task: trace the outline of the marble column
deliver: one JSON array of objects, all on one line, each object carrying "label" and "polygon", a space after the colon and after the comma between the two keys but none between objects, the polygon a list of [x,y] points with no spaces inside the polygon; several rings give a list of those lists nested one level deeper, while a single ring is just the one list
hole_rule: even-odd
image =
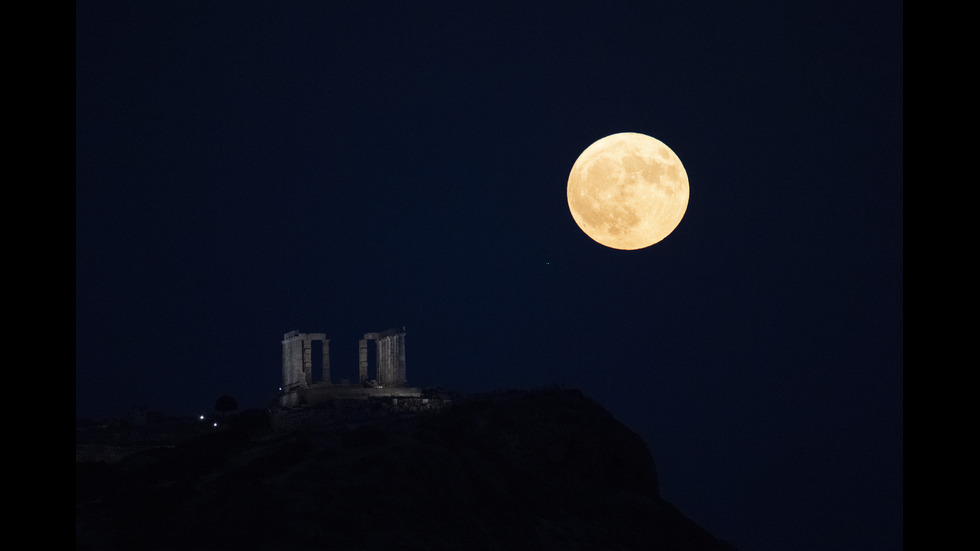
[{"label": "marble column", "polygon": [[368,372],[368,358],[367,339],[361,339],[359,342],[359,383],[361,383],[368,379],[367,370]]}]

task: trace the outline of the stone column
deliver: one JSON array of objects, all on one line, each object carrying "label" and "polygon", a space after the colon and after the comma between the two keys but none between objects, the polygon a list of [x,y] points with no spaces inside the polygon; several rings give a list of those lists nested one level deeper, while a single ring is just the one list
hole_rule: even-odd
[{"label": "stone column", "polygon": [[394,336],[388,336],[386,339],[386,383],[390,385],[397,383],[396,368],[396,342]]},{"label": "stone column", "polygon": [[374,379],[379,383],[377,384],[383,384],[383,362],[382,341],[379,337],[379,339],[375,340],[375,346],[376,352],[375,357],[376,361],[375,370],[375,375]]},{"label": "stone column", "polygon": [[303,361],[303,342],[306,338],[306,334],[302,334],[297,331],[292,331],[285,334],[282,342],[283,348],[283,388],[284,390],[297,386],[302,386],[305,382],[303,375],[304,362]]},{"label": "stone column", "polygon": [[285,388],[290,384],[291,359],[289,353],[288,339],[290,334],[286,333],[282,342],[282,387]]},{"label": "stone column", "polygon": [[387,383],[387,370],[388,366],[387,361],[387,337],[380,337],[377,341],[377,379],[379,384],[383,385]]},{"label": "stone column", "polygon": [[399,333],[397,341],[398,344],[397,349],[397,373],[396,378],[401,385],[403,385],[407,382],[406,371],[406,360],[405,337],[405,333]]},{"label": "stone column", "polygon": [[312,383],[312,342],[308,337],[303,339],[303,379],[305,387],[309,387]]},{"label": "stone column", "polygon": [[367,355],[367,339],[361,339],[359,342],[359,383],[360,383],[368,379],[367,372],[367,366],[368,362]]},{"label": "stone column", "polygon": [[385,380],[386,384],[392,384],[395,382],[394,371],[395,363],[393,360],[393,340],[391,336],[387,336],[385,339]]}]

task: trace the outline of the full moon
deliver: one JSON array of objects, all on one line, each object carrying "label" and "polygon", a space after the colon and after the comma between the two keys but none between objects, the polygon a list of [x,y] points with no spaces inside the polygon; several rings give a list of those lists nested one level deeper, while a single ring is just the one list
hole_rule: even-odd
[{"label": "full moon", "polygon": [[593,240],[607,247],[623,250],[635,250],[650,246],[663,240],[677,227],[686,212],[690,194],[688,176],[679,158],[667,145],[652,137],[638,133],[626,132],[611,135],[598,140],[583,151],[572,167],[567,184],[567,200],[573,218],[578,226]]}]

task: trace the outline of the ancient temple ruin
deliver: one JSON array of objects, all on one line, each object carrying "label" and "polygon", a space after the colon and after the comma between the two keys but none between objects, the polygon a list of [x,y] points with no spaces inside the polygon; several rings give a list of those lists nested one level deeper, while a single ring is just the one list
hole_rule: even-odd
[{"label": "ancient temple ruin", "polygon": [[[283,382],[279,405],[287,407],[312,404],[332,399],[368,398],[374,396],[420,396],[420,389],[407,387],[406,370],[405,328],[366,333],[358,343],[358,380],[353,383],[346,379],[334,384],[330,370],[330,341],[324,333],[303,333],[297,330],[285,333],[282,342],[282,366]],[[375,341],[374,366],[369,365],[369,341]],[[321,364],[314,368],[314,353],[318,349]],[[314,369],[319,370],[320,380],[314,381]]]}]

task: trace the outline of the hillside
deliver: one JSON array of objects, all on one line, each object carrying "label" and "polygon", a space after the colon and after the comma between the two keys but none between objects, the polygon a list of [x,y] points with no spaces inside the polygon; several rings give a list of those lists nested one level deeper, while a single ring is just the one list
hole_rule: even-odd
[{"label": "hillside", "polygon": [[273,431],[264,412],[248,412],[226,429],[132,455],[114,463],[76,462],[76,549],[219,550],[339,549],[432,550],[596,549],[731,550],[660,498],[655,462],[641,439],[578,390],[509,391],[468,398],[431,412],[395,414],[353,422],[308,424],[297,429]]}]

